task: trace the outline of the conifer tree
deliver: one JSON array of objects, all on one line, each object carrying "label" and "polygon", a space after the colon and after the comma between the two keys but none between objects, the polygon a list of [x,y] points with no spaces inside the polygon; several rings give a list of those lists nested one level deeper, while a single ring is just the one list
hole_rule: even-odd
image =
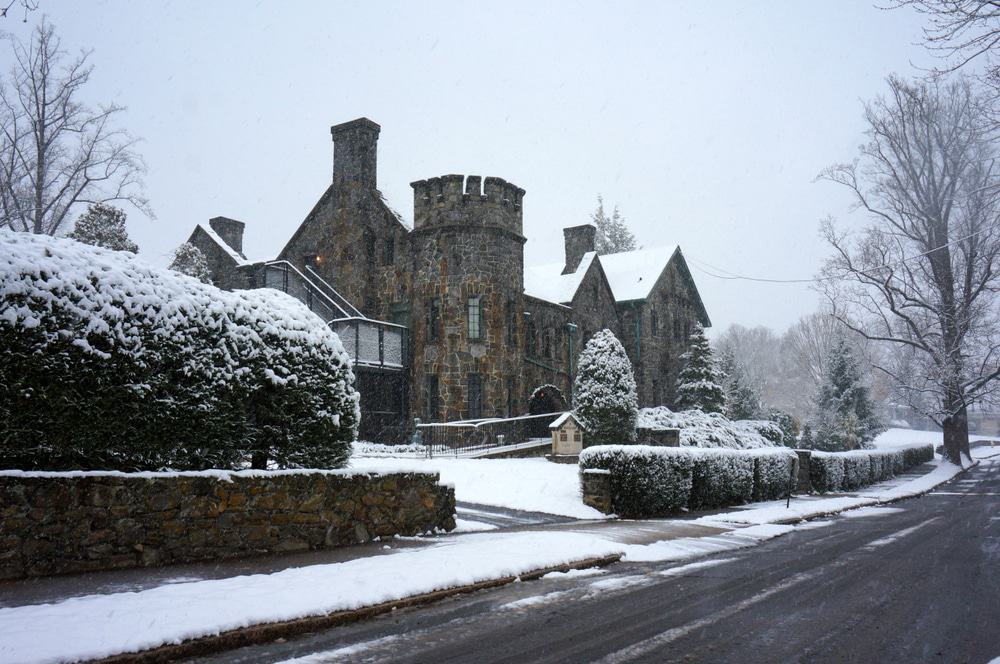
[{"label": "conifer tree", "polygon": [[798,442],[800,448],[805,449],[813,449],[814,443],[811,426],[807,423],[803,425],[801,435]]},{"label": "conifer tree", "polygon": [[169,268],[176,271],[199,280],[203,283],[211,284],[211,273],[204,253],[196,246],[186,241],[176,250]]},{"label": "conifer tree", "polygon": [[626,225],[624,217],[620,213],[619,208],[615,206],[610,217],[605,213],[602,196],[598,196],[598,207],[591,216],[593,222],[597,228],[595,248],[599,255],[630,251],[637,249],[635,237]]},{"label": "conifer tree", "polygon": [[589,445],[629,443],[635,441],[635,426],[638,414],[637,390],[632,367],[624,348],[611,331],[605,329],[593,335],[580,354],[572,401],[574,411],[586,428],[585,443]]},{"label": "conifer tree", "polygon": [[862,383],[862,372],[853,350],[843,334],[838,334],[829,349],[822,380],[816,399],[816,420],[814,424],[814,447],[821,450],[840,451],[871,447],[871,440],[884,429],[870,396],[868,388]]},{"label": "conifer tree", "polygon": [[725,408],[725,393],[722,386],[720,373],[714,366],[711,348],[702,326],[698,324],[689,338],[689,351],[680,357],[686,362],[678,377],[677,392],[677,403],[679,408],[687,410],[697,409],[706,412],[722,413]]},{"label": "conifer tree", "polygon": [[732,420],[742,420],[757,419],[761,414],[761,400],[760,395],[752,383],[745,367],[736,357],[735,353],[731,347],[725,347],[720,354],[718,368],[725,396],[725,415]]},{"label": "conifer tree", "polygon": [[71,239],[91,245],[108,249],[138,253],[138,245],[129,238],[125,223],[127,216],[124,211],[113,206],[99,203],[93,203],[88,207],[87,211],[77,219],[73,231],[67,235]]}]

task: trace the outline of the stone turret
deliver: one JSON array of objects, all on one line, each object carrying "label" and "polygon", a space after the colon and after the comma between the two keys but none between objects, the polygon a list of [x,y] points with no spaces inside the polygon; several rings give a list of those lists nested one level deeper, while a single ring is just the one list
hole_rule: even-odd
[{"label": "stone turret", "polygon": [[340,190],[350,189],[365,190],[375,190],[377,185],[377,143],[381,126],[366,118],[359,118],[352,121],[332,126],[330,130],[334,144],[333,184]]},{"label": "stone turret", "polygon": [[483,177],[476,175],[446,175],[411,183],[414,193],[414,230],[429,226],[466,225],[490,226],[507,230],[519,236],[523,235],[522,199],[526,191],[498,177]]},{"label": "stone turret", "polygon": [[438,412],[428,413],[425,389],[415,391],[415,410],[435,420],[504,416],[512,408],[511,399],[520,395],[523,356],[519,341],[523,324],[523,189],[497,177],[447,175],[411,183],[414,191],[414,230],[410,233],[415,269],[413,276],[414,309],[412,338],[414,375],[440,386]]}]

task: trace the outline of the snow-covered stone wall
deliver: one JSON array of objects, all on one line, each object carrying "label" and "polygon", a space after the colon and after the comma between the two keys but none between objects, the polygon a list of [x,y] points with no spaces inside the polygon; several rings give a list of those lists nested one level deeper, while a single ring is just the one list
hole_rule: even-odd
[{"label": "snow-covered stone wall", "polygon": [[162,473],[66,472],[60,473],[0,471],[0,579],[215,560],[261,554],[315,550],[367,542],[376,537],[418,534],[439,529],[454,529],[455,499],[453,488],[439,484],[439,474],[405,472],[384,474],[349,471],[269,471]]}]

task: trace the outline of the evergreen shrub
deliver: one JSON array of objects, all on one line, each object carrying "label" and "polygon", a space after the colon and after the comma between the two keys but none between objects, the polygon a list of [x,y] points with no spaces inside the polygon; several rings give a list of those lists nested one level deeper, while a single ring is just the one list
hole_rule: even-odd
[{"label": "evergreen shrub", "polygon": [[813,490],[821,493],[835,491],[852,491],[888,479],[922,463],[934,460],[934,445],[927,444],[888,449],[862,450],[834,453],[813,451],[810,462],[810,474]]},{"label": "evergreen shrub", "polygon": [[587,448],[581,453],[580,470],[595,469],[609,470],[614,511],[622,517],[643,518],[667,515],[682,509],[702,509],[751,502],[758,494],[766,499],[784,496],[797,460],[796,453],[784,448],[745,450],[650,447],[643,445],[609,445]]},{"label": "evergreen shrub", "polygon": [[94,469],[134,470],[240,468],[253,456],[270,460],[283,467],[341,467],[347,462],[360,415],[350,362],[336,335],[300,302],[275,290],[226,292],[171,271],[151,267],[130,253],[97,248],[70,240],[0,230],[0,441],[0,467],[45,470]]}]

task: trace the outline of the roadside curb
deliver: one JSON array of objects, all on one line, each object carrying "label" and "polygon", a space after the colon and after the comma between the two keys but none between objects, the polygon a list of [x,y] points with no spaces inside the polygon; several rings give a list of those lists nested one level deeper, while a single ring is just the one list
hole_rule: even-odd
[{"label": "roadside curb", "polygon": [[607,556],[587,559],[539,569],[516,576],[508,576],[411,596],[370,606],[284,621],[254,625],[192,639],[176,644],[170,644],[139,652],[125,653],[93,661],[103,664],[150,664],[175,661],[184,658],[191,658],[292,637],[329,628],[348,624],[377,616],[397,609],[433,603],[452,596],[505,585],[518,581],[536,580],[548,573],[607,566],[619,561],[623,554],[615,554]]},{"label": "roadside curb", "polygon": [[884,499],[873,497],[869,503],[851,506],[840,509],[803,516],[791,517],[768,522],[775,525],[793,525],[814,519],[843,513],[851,510],[878,505],[891,504],[905,500],[920,497],[934,490],[941,485],[951,481],[964,474],[969,470],[979,465],[980,460],[976,459],[969,466],[963,468],[953,476],[925,489],[916,492]]}]

